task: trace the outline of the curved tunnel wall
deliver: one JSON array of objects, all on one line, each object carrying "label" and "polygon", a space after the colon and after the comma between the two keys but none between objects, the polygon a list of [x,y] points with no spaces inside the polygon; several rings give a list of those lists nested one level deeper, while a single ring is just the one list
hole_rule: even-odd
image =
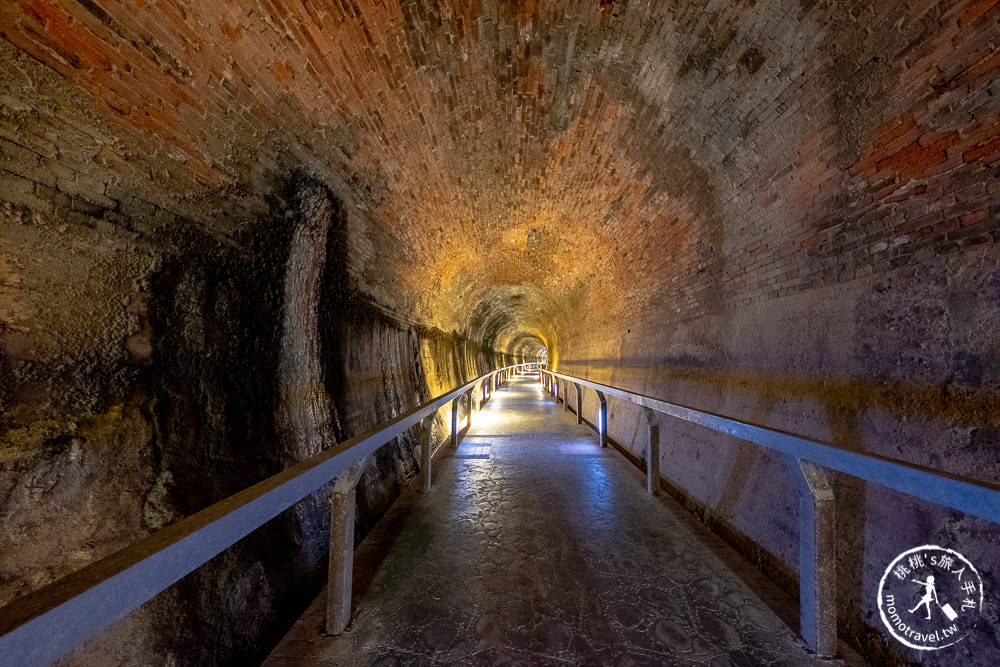
[{"label": "curved tunnel wall", "polygon": [[[8,594],[33,588],[285,464],[273,450],[274,377],[290,178],[302,172],[327,186],[342,208],[327,284],[337,304],[323,310],[328,387],[343,436],[493,365],[540,353],[559,370],[986,482],[997,483],[995,399],[998,381],[998,176],[997,5],[979,1],[935,2],[611,3],[357,3],[335,9],[321,3],[208,3],[181,9],[168,1],[140,7],[24,0],[0,5],[0,310],[0,386],[3,528],[18,544],[3,576]],[[729,440],[664,421],[661,467],[680,495],[779,579],[794,579],[796,503],[781,462]],[[989,573],[995,528],[840,479],[840,613],[849,638],[878,660],[899,657],[871,622],[873,579],[890,557],[919,540],[958,545]],[[233,599],[255,597],[268,609],[296,581],[272,582],[249,548],[218,572],[245,571]],[[380,508],[412,470],[410,442],[381,463],[369,502]],[[611,436],[641,454],[641,416],[612,401]],[[241,626],[237,611],[212,600],[205,634]],[[173,648],[149,618],[134,625],[167,655]],[[322,527],[296,526],[309,512],[280,527],[304,541]],[[236,640],[212,654],[221,662],[236,657]],[[319,556],[303,548],[302,582]]]},{"label": "curved tunnel wall", "polygon": [[[108,226],[95,230],[65,224],[63,217],[8,207],[0,213],[0,234],[7,266],[16,269],[15,318],[5,321],[0,477],[3,548],[0,554],[0,601],[6,603],[130,544],[141,537],[278,472],[313,452],[313,444],[298,442],[279,406],[299,400],[294,378],[290,390],[281,387],[282,325],[290,238],[297,214],[279,209],[237,242],[224,244],[196,232],[171,247]],[[328,536],[327,489],[299,504],[147,604],[73,655],[68,664],[100,664],[109,655],[133,664],[172,660],[187,664],[244,664],[261,660],[323,584]],[[339,211],[326,241],[327,257],[318,312],[324,387],[332,400],[330,428],[336,442],[363,432],[516,356],[499,354],[463,337],[400,321],[355,292],[344,272],[348,252]],[[361,539],[418,471],[419,427],[380,449],[368,462],[357,488],[357,539]],[[447,440],[451,422],[445,408],[435,424],[437,443]],[[288,183],[289,193],[311,181],[300,178]],[[52,281],[56,265],[65,276]]]},{"label": "curved tunnel wall", "polygon": [[[828,289],[731,310],[684,324],[668,333],[636,324],[626,341],[615,341],[613,354],[598,355],[607,341],[590,341],[584,354],[569,344],[563,348],[559,370],[726,416],[809,437],[851,451],[862,451],[995,486],[1000,473],[989,453],[997,431],[995,405],[1000,375],[973,362],[975,378],[968,376],[971,349],[994,337],[992,323],[1000,314],[1000,306],[989,295],[999,273],[994,251],[983,250],[948,259],[932,258],[874,281],[863,279]],[[675,496],[791,593],[797,592],[798,493],[786,459],[750,444],[663,416],[660,421],[660,469]],[[841,633],[850,633],[875,664],[896,660],[878,627],[874,592],[887,564],[905,549],[927,543],[949,545],[995,571],[995,548],[1000,532],[995,525],[846,476],[836,476],[838,560],[838,597]],[[632,405],[609,397],[609,435],[640,459],[646,457],[647,430],[645,416]],[[994,655],[990,622],[967,648],[969,656]],[[583,414],[596,423],[597,397],[587,390]],[[925,318],[929,310],[943,319],[929,329]]]}]

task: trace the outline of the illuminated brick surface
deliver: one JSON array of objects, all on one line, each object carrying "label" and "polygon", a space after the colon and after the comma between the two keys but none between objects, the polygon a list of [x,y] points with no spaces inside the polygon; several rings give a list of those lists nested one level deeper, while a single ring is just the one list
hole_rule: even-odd
[{"label": "illuminated brick surface", "polygon": [[283,171],[302,168],[331,183],[351,209],[351,272],[374,298],[403,314],[448,329],[478,328],[505,343],[525,329],[555,348],[570,337],[571,325],[631,324],[650,309],[663,317],[686,318],[909,265],[919,252],[954,253],[971,244],[994,244],[998,197],[997,9],[992,2],[844,2],[704,3],[278,2],[63,2],[19,0],[5,3],[0,11],[4,47],[3,179],[9,200],[48,201],[98,218],[149,217],[168,227],[195,222],[227,235],[250,223]]}]

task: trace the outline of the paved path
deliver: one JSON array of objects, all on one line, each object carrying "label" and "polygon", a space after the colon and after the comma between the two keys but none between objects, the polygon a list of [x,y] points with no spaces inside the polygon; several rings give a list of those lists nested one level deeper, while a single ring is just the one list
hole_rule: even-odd
[{"label": "paved path", "polygon": [[599,449],[594,432],[557,406],[533,379],[513,379],[474,420],[456,452],[445,446],[435,459],[434,489],[429,495],[416,494],[413,484],[357,550],[354,616],[347,637],[321,639],[322,595],[267,662],[271,666],[311,664],[430,664],[779,665],[828,664],[811,658],[794,634],[723,561],[734,556],[721,542],[697,526],[672,501],[646,496],[642,474],[611,448]]}]

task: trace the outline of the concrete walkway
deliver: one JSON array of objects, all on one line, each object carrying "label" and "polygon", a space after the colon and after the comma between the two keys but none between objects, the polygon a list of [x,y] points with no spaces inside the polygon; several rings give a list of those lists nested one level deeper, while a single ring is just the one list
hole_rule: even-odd
[{"label": "concrete walkway", "polygon": [[272,666],[313,664],[436,664],[771,665],[830,664],[813,659],[793,633],[761,599],[769,585],[744,563],[739,578],[731,566],[741,567],[735,555],[669,500],[646,496],[643,476],[612,448],[599,449],[594,432],[557,406],[534,379],[522,378],[509,382],[474,419],[456,452],[446,445],[436,456],[433,492],[420,496],[413,484],[356,551],[354,616],[347,636],[323,638],[323,595],[264,664]]}]

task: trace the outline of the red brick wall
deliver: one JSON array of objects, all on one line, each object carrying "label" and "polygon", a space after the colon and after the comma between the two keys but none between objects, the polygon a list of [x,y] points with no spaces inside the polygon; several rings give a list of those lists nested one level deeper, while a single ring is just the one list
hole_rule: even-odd
[{"label": "red brick wall", "polygon": [[504,6],[310,2],[142,3],[19,0],[0,7],[3,39],[59,75],[51,81],[5,49],[7,107],[1,126],[7,198],[51,201],[70,210],[115,220],[159,205],[167,225],[176,213],[227,235],[252,218],[275,175],[294,166],[315,171],[353,199],[358,228],[372,249],[356,266],[378,298],[447,328],[459,326],[493,284],[531,283],[558,305],[580,290],[588,310],[616,320],[651,306],[686,317],[858,277],[908,263],[924,248],[940,253],[995,241],[1000,114],[995,93],[997,10],[993,2],[743,3],[710,12],[700,3],[631,6],[589,3]]}]

